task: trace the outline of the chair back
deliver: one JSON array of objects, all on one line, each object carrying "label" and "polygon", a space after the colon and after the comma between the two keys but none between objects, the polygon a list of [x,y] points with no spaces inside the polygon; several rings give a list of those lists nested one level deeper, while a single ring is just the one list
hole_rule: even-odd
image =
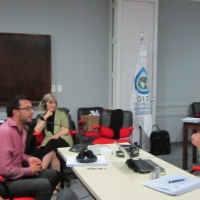
[{"label": "chair back", "polygon": [[37,119],[35,118],[31,120],[33,121],[28,124],[28,128],[26,140],[26,144],[24,153],[28,155],[32,155],[32,154],[36,149],[36,139],[34,135],[33,136],[34,129],[36,125]]},{"label": "chair back", "polygon": [[[100,126],[106,127],[110,127],[110,123],[111,119],[112,110],[103,110],[100,117]],[[131,111],[123,110],[123,124],[122,128],[127,128],[133,126],[133,118],[132,113]]]},{"label": "chair back", "polygon": [[81,118],[81,116],[86,115],[92,114],[89,112],[91,111],[96,111],[97,110],[101,116],[102,111],[104,110],[103,107],[82,107],[78,109],[77,114],[78,120],[82,119]]},{"label": "chair back", "polygon": [[70,130],[75,130],[76,128],[73,120],[72,119],[71,115],[69,113],[70,110],[67,108],[59,107],[58,110],[65,112],[67,116],[69,124],[69,130],[72,131]]},{"label": "chair back", "polygon": [[193,102],[191,106],[192,108],[192,113],[193,117],[200,117],[200,102]]},{"label": "chair back", "polygon": [[[100,117],[100,133],[101,137],[112,138],[114,137],[114,132],[110,127],[111,118],[112,112],[114,110],[103,110]],[[121,128],[119,132],[119,136],[120,138],[124,138],[128,137],[132,134],[132,130],[134,130],[129,128],[133,128],[133,118],[132,113],[131,111],[123,110],[123,123]]]}]

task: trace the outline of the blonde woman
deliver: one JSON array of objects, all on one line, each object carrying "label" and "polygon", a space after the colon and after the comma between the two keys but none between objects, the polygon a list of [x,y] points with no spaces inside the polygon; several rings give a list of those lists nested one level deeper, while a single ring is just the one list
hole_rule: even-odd
[{"label": "blonde woman", "polygon": [[[55,170],[60,171],[60,163],[57,154],[57,148],[62,147],[66,147],[71,146],[73,145],[73,141],[69,133],[69,123],[65,112],[57,110],[57,101],[55,97],[51,94],[46,94],[44,96],[39,104],[39,108],[45,112],[42,114],[40,116],[37,120],[37,122],[36,126],[34,130],[39,133],[43,132],[45,135],[45,137],[42,143],[40,148],[35,152],[35,156],[41,159],[42,163],[43,169],[47,168],[50,165],[52,169],[57,169]],[[54,192],[55,193],[57,193],[59,188],[56,188]]]}]

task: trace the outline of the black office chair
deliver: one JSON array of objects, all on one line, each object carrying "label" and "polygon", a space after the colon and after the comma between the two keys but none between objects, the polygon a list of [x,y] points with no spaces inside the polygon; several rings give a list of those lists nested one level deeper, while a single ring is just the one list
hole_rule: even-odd
[{"label": "black office chair", "polygon": [[78,134],[77,136],[78,130],[77,132],[76,127],[74,121],[73,121],[71,116],[69,112],[70,110],[66,108],[62,107],[57,108],[61,111],[65,112],[67,116],[69,124],[69,127],[70,133],[72,137],[74,144],[77,144],[78,142]]},{"label": "black office chair", "polygon": [[32,155],[35,150],[37,149],[37,145],[36,138],[33,134],[35,126],[36,126],[37,119],[35,117],[34,119],[33,117],[32,122],[29,123],[28,126],[29,127],[27,133],[26,143],[25,150],[25,154],[30,155]]}]

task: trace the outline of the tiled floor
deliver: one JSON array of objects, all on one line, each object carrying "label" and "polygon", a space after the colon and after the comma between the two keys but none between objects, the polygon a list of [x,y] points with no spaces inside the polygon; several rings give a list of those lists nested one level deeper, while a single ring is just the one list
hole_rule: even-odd
[{"label": "tiled floor", "polygon": [[[183,160],[183,150],[182,146],[177,146],[179,147],[172,147],[171,149],[171,153],[168,155],[159,155],[158,157],[178,167],[182,169],[183,163],[182,158]],[[190,171],[192,166],[195,165],[192,162],[192,146],[190,146],[192,145],[188,146],[188,170],[186,171]],[[200,153],[198,151],[197,154],[199,158]],[[200,166],[200,160],[197,160]]]},{"label": "tiled floor", "polygon": [[[71,181],[71,188],[77,195],[80,199],[89,200],[94,200],[94,199],[88,192],[82,184],[78,179],[74,179],[72,180]],[[57,195],[53,195],[51,199],[52,200],[58,200],[56,199]],[[64,199],[57,199],[60,200],[66,200]]]}]

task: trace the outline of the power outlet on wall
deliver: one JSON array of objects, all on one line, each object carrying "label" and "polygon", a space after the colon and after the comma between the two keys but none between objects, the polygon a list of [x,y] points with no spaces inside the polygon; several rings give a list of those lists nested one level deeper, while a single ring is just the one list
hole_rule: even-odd
[{"label": "power outlet on wall", "polygon": [[62,85],[57,85],[57,92],[62,92]]}]

